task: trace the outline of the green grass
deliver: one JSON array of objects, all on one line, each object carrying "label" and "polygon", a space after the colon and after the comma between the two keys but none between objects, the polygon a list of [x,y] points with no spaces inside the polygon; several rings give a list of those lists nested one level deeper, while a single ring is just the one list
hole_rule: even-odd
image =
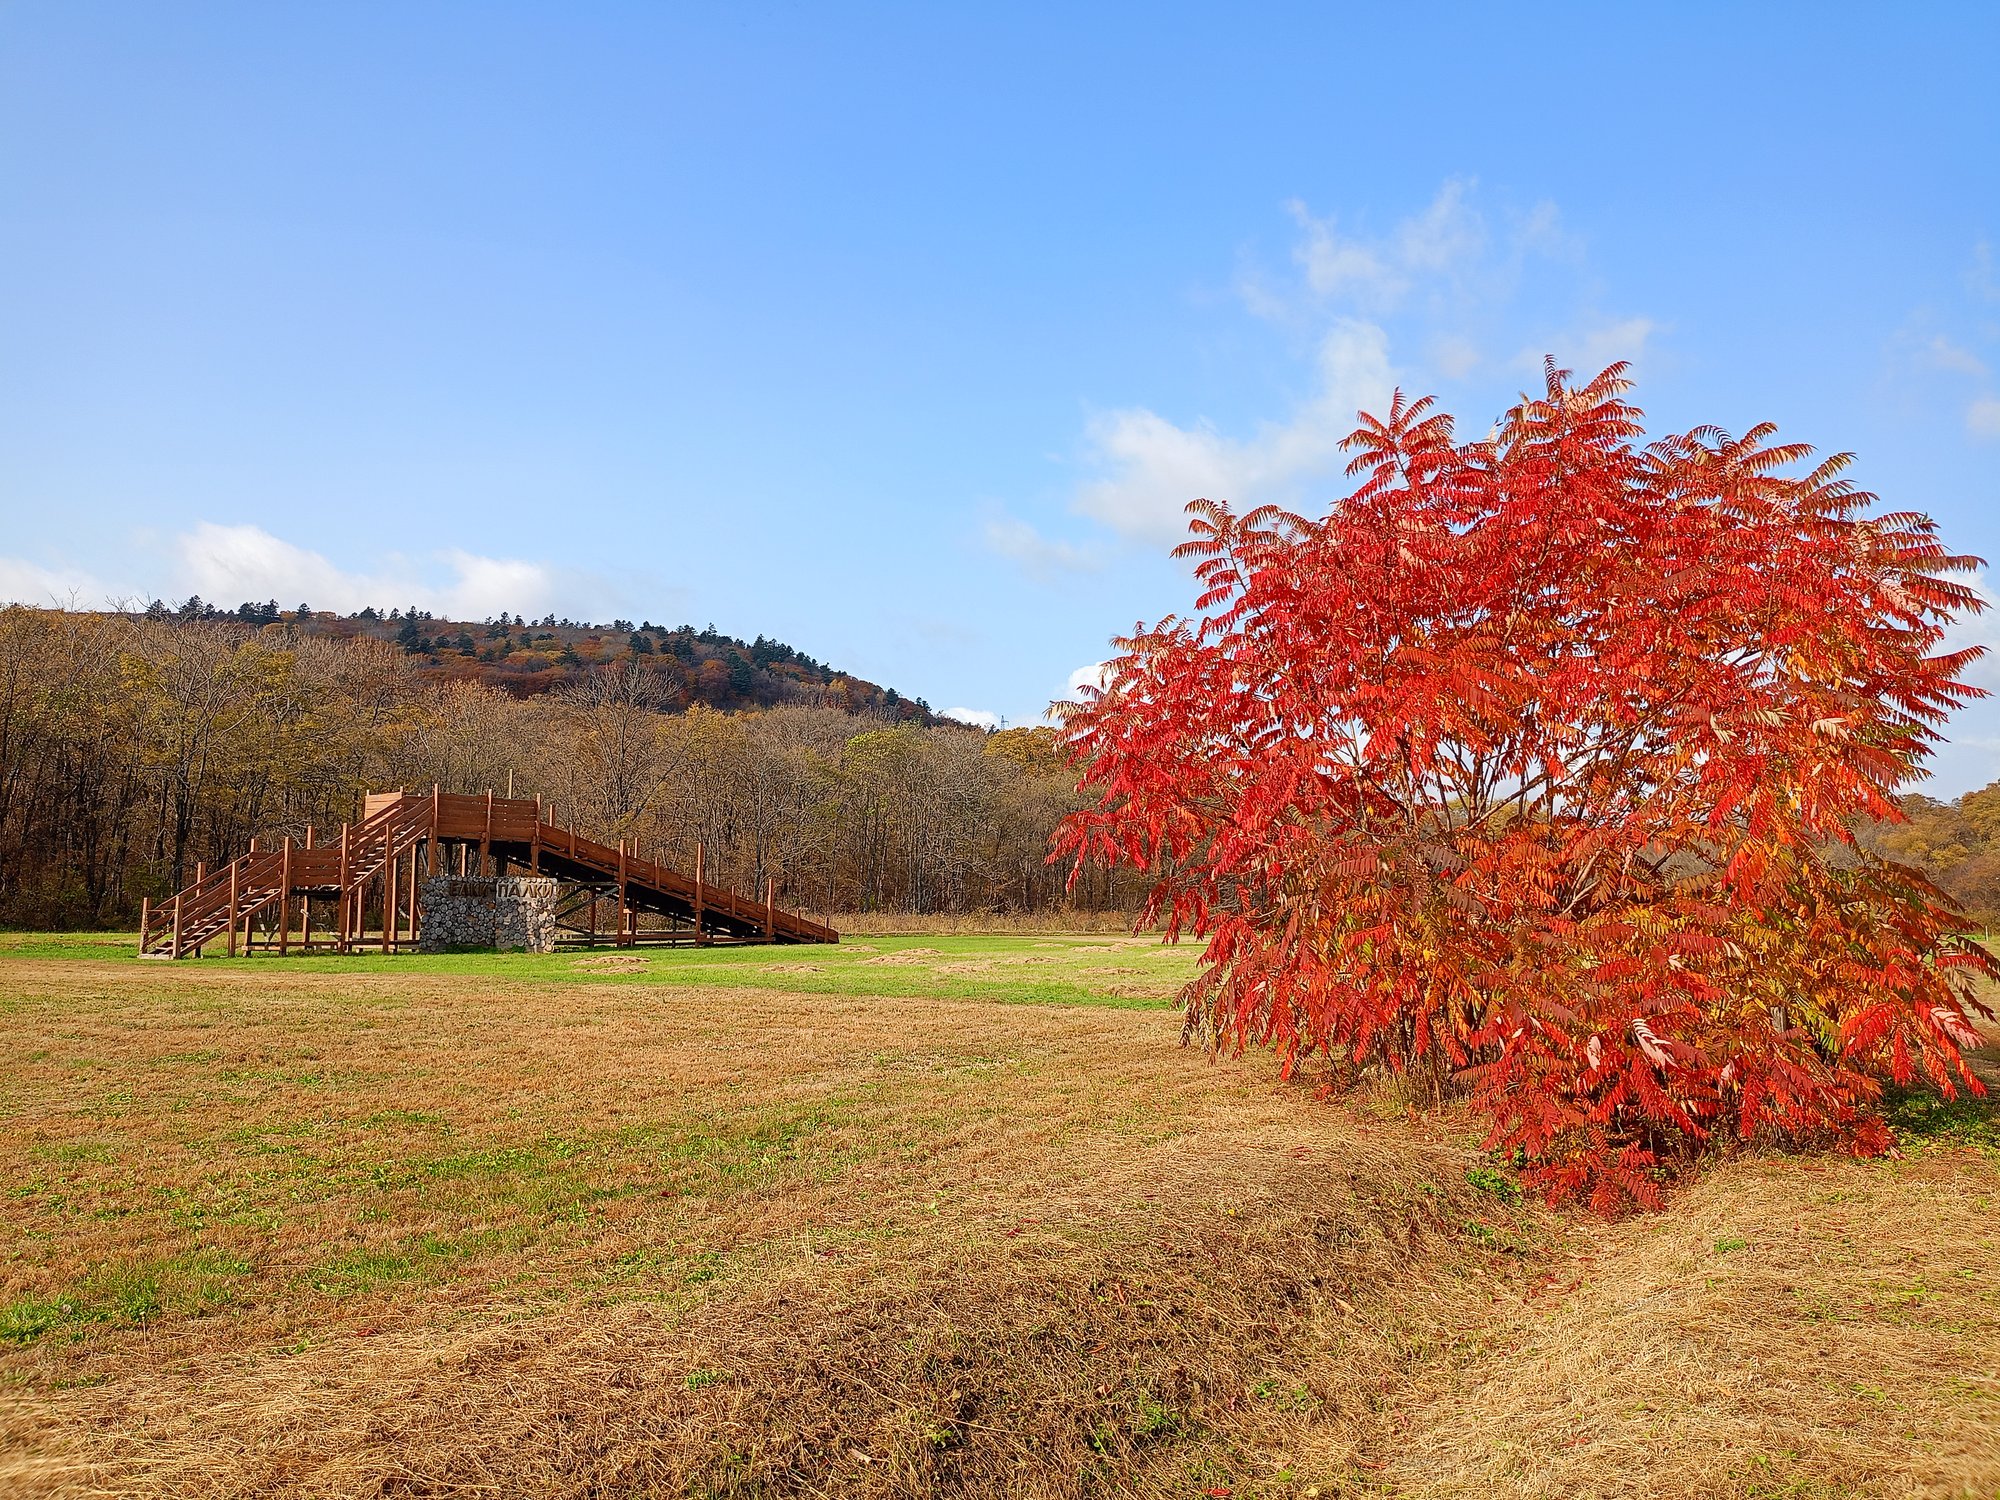
[{"label": "green grass", "polygon": [[0,1306],[0,1343],[24,1344],[61,1331],[76,1331],[93,1324],[133,1328],[166,1317],[196,1317],[218,1312],[235,1301],[239,1287],[253,1273],[250,1262],[238,1255],[207,1248],[169,1257],[99,1265],[53,1294],[22,1296]]},{"label": "green grass", "polygon": [[1946,1100],[1933,1090],[1916,1087],[1889,1090],[1885,1102],[1885,1116],[1904,1148],[1915,1146],[1972,1147],[1991,1152],[2000,1152],[2000,1108],[1996,1108],[1994,1093],[1982,1098],[1961,1091],[1956,1099]]},{"label": "green grass", "polygon": [[[217,957],[183,961],[208,974],[238,968],[301,973],[394,974],[407,977],[454,976],[539,983],[737,987],[832,995],[915,997],[1007,1003],[1096,1005],[1126,1008],[1165,1008],[1194,971],[1199,949],[1110,936],[982,935],[974,936],[859,936],[837,945],[566,951],[547,955],[480,953],[434,955],[361,953],[348,955]],[[0,934],[0,958],[159,964],[137,958],[135,934]],[[598,968],[591,961],[628,954],[644,964],[630,973]]]}]

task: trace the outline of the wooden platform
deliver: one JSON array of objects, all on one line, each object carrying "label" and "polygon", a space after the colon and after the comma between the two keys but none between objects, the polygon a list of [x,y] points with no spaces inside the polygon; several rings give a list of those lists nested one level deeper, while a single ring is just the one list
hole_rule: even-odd
[{"label": "wooden platform", "polygon": [[570,941],[627,946],[664,943],[838,943],[836,930],[776,905],[775,881],[768,882],[760,902],[705,881],[698,848],[696,872],[688,876],[640,855],[635,842],[605,845],[561,826],[534,800],[433,791],[427,793],[389,792],[368,794],[360,823],[342,825],[337,837],[257,847],[215,871],[205,871],[171,900],[143,912],[140,951],[143,956],[182,959],[221,942],[228,952],[414,951],[420,936],[419,877],[426,874],[531,874],[555,878],[566,886],[558,917]]}]

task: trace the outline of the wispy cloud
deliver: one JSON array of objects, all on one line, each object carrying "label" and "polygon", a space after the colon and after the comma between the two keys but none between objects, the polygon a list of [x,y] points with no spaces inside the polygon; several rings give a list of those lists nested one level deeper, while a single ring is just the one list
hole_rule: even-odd
[{"label": "wispy cloud", "polygon": [[1238,291],[1252,313],[1285,322],[1331,307],[1374,318],[1393,313],[1414,299],[1430,299],[1476,279],[1489,260],[1492,238],[1486,218],[1471,202],[1477,185],[1469,178],[1447,179],[1429,205],[1380,236],[1344,229],[1336,215],[1315,215],[1303,200],[1291,199],[1283,207],[1299,229],[1290,260],[1297,276],[1288,284],[1279,284],[1258,269],[1247,269],[1239,280]]},{"label": "wispy cloud", "polygon": [[1966,673],[1967,680],[1990,690],[2000,688],[2000,598],[1996,598],[1992,577],[1983,569],[1964,580],[1985,606],[1982,612],[1961,614],[1947,629],[1940,649],[1954,651],[1974,647],[1984,648],[1987,654]]},{"label": "wispy cloud", "polygon": [[[1660,326],[1648,316],[1598,314],[1587,305],[1567,307],[1568,330],[1524,344],[1523,319],[1510,310],[1530,266],[1559,261],[1565,289],[1581,283],[1582,246],[1563,229],[1555,206],[1541,202],[1524,212],[1484,213],[1472,179],[1450,178],[1425,207],[1382,232],[1367,232],[1295,200],[1284,205],[1296,228],[1288,271],[1276,274],[1248,264],[1236,286],[1247,312],[1285,328],[1311,351],[1309,392],[1290,409],[1244,430],[1228,431],[1208,418],[1177,419],[1148,404],[1098,411],[1085,424],[1072,510],[1127,543],[1153,547],[1185,535],[1185,506],[1200,497],[1246,507],[1271,503],[1308,506],[1311,487],[1338,474],[1360,411],[1384,408],[1396,386],[1427,392],[1480,371],[1512,379],[1516,364],[1533,374],[1549,351],[1583,373],[1642,356]],[[1025,522],[1009,522],[1005,531],[989,528],[988,546],[1034,569],[1072,565],[1086,550],[1080,544],[1046,537]]]},{"label": "wispy cloud", "polygon": [[13,603],[50,607],[101,608],[120,599],[120,592],[108,586],[91,574],[71,568],[48,568],[23,559],[0,557],[0,604]]},{"label": "wispy cloud", "polygon": [[1967,273],[1967,284],[1975,297],[1987,303],[2000,303],[2000,274],[1996,274],[1995,255],[1990,241],[1983,239],[1975,244],[1971,266]]},{"label": "wispy cloud", "polygon": [[1108,660],[1086,663],[1071,673],[1066,684],[1069,692],[1072,696],[1085,687],[1103,688],[1111,664]]},{"label": "wispy cloud", "polygon": [[214,602],[274,598],[287,607],[299,602],[348,612],[366,605],[418,604],[448,618],[481,618],[504,609],[537,614],[553,604],[556,582],[545,565],[516,559],[492,558],[452,548],[421,564],[399,554],[386,555],[381,569],[366,572],[345,570],[322,554],[287,541],[255,525],[224,525],[203,521],[174,540],[180,585]]},{"label": "wispy cloud", "polygon": [[539,562],[486,556],[452,548],[418,559],[387,553],[374,570],[347,570],[324,555],[251,524],[232,525],[203,521],[171,538],[162,551],[165,573],[137,587],[112,588],[89,572],[0,556],[0,600],[33,604],[65,603],[91,609],[152,593],[176,601],[193,594],[226,607],[248,600],[276,599],[287,610],[299,604],[348,612],[367,606],[418,605],[449,619],[481,619],[505,610],[536,614],[557,607],[559,599],[595,598],[604,614],[612,608],[604,585],[562,574]]},{"label": "wispy cloud", "polygon": [[954,707],[941,710],[942,717],[985,730],[997,730],[1003,723],[1000,715],[990,710]]},{"label": "wispy cloud", "polygon": [[[1661,329],[1652,317],[1599,310],[1586,290],[1584,246],[1564,228],[1556,206],[1542,201],[1523,211],[1482,209],[1473,179],[1448,178],[1423,208],[1379,232],[1319,213],[1296,198],[1283,205],[1295,228],[1287,264],[1277,272],[1246,259],[1235,286],[1245,311],[1286,331],[1309,363],[1304,395],[1287,410],[1233,432],[1204,416],[1177,417],[1143,403],[1097,411],[1083,425],[1071,511],[1127,545],[1154,548],[1185,536],[1187,503],[1202,497],[1246,508],[1271,502],[1311,510],[1313,488],[1339,476],[1360,411],[1383,409],[1398,386],[1414,394],[1481,375],[1487,383],[1536,375],[1547,352],[1586,375],[1616,361],[1639,361]],[[987,525],[987,548],[1040,576],[1098,565],[1102,554],[1090,544],[1047,534],[1028,522],[1010,518]],[[1531,311],[1560,330],[1528,340],[1534,326],[1517,305],[1536,275],[1549,282]]]},{"label": "wispy cloud", "polygon": [[1989,305],[2000,301],[2000,282],[1996,282],[1993,248],[1984,239],[1975,245],[1963,280],[1969,298],[1953,305],[1917,307],[1889,341],[1885,352],[1887,376],[1898,385],[1924,390],[1930,400],[1948,399],[1961,409],[1965,433],[1974,440],[2000,439],[2000,391],[1996,391],[1993,378],[1996,360],[2000,360],[2000,328],[1992,320]]},{"label": "wispy cloud", "polygon": [[1920,345],[1916,355],[1918,361],[1932,368],[1967,375],[1976,379],[1985,377],[1988,372],[1988,365],[1976,354],[1942,334],[1935,334]]},{"label": "wispy cloud", "polygon": [[1103,413],[1091,420],[1085,435],[1091,463],[1102,475],[1082,485],[1075,508],[1128,539],[1155,543],[1180,536],[1185,529],[1184,508],[1194,498],[1225,500],[1243,507],[1291,497],[1300,482],[1328,473],[1341,461],[1340,441],[1355,428],[1359,410],[1386,404],[1396,382],[1382,327],[1359,318],[1341,318],[1319,341],[1316,392],[1283,420],[1264,423],[1248,438],[1232,438],[1205,421],[1182,426],[1145,407]]},{"label": "wispy cloud", "polygon": [[983,539],[988,550],[1014,561],[1035,577],[1052,578],[1059,575],[1093,571],[1102,566],[1102,550],[1094,546],[1045,537],[1031,524],[1016,517],[1004,516],[986,522]]},{"label": "wispy cloud", "polygon": [[1541,371],[1546,356],[1553,355],[1561,366],[1587,378],[1617,361],[1636,363],[1644,356],[1646,343],[1659,326],[1647,317],[1634,317],[1604,323],[1592,324],[1541,337],[1521,347],[1511,363],[1514,371],[1532,374]]}]

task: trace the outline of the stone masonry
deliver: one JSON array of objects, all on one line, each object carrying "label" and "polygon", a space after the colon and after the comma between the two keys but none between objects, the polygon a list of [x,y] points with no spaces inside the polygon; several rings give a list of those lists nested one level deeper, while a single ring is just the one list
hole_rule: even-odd
[{"label": "stone masonry", "polygon": [[419,951],[429,954],[468,949],[490,949],[552,952],[556,943],[556,911],[559,883],[550,878],[434,876],[419,882],[421,921]]}]

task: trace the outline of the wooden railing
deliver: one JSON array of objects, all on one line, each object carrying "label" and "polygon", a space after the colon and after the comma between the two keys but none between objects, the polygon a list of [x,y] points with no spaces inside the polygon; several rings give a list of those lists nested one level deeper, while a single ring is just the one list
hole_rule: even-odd
[{"label": "wooden railing", "polygon": [[[343,826],[337,842],[299,844],[287,838],[276,848],[257,849],[198,878],[169,901],[143,909],[140,951],[144,956],[177,958],[199,953],[222,936],[232,957],[250,939],[251,919],[277,904],[277,952],[292,951],[292,899],[297,897],[303,922],[296,947],[348,951],[363,941],[362,919],[373,883],[381,889],[380,949],[388,953],[418,934],[418,850],[424,851],[427,873],[439,873],[440,852],[456,845],[468,861],[475,846],[479,870],[491,870],[497,855],[575,884],[615,890],[620,916],[619,942],[635,937],[634,914],[641,907],[687,917],[697,942],[714,932],[735,941],[839,942],[836,930],[776,905],[775,880],[767,882],[762,902],[705,881],[700,848],[693,877],[639,855],[636,842],[607,845],[562,827],[533,799],[445,793],[435,788],[429,793],[380,793],[365,798],[361,822]],[[310,900],[316,896],[338,899],[333,932],[314,942]]]}]

